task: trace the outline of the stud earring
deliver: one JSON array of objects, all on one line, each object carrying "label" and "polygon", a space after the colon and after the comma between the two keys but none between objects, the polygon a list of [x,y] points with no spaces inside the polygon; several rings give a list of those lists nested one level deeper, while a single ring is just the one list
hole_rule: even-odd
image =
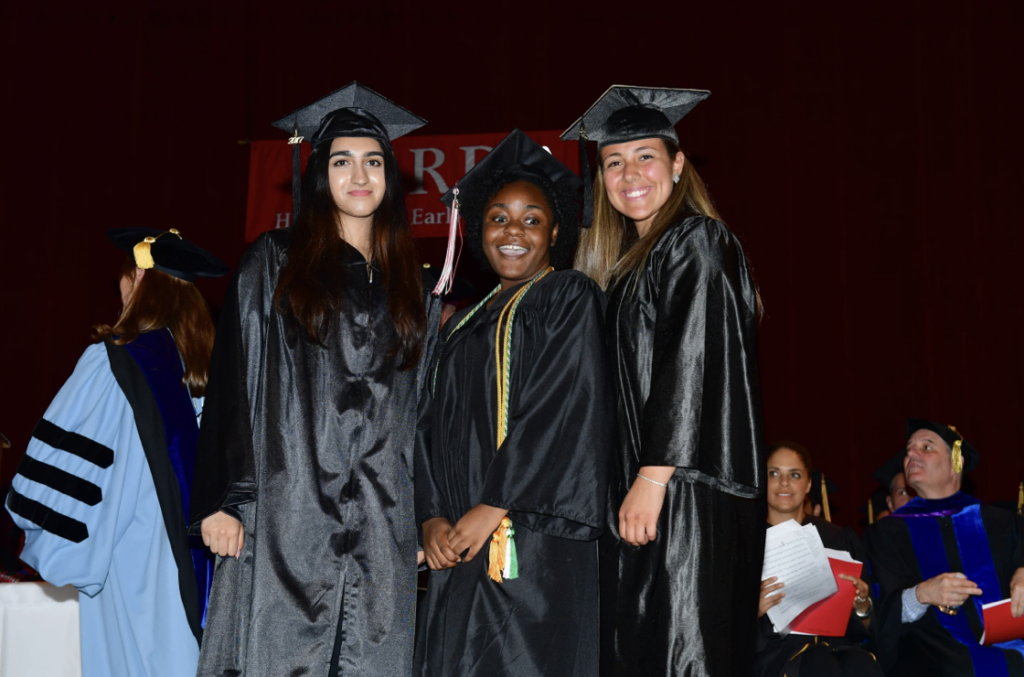
[{"label": "stud earring", "polygon": [[673,177],[673,182],[674,184],[678,184],[680,179],[680,175],[679,174],[675,174]]}]

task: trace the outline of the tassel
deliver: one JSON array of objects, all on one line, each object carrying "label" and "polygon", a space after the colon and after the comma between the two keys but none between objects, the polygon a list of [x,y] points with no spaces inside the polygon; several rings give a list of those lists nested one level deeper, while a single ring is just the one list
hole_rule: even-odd
[{"label": "tassel", "polygon": [[301,207],[301,157],[300,153],[301,143],[304,137],[299,136],[298,130],[295,130],[294,136],[288,139],[288,144],[293,146],[292,189],[293,204],[292,221],[293,225],[296,220]]},{"label": "tassel", "polygon": [[581,120],[578,140],[580,169],[583,182],[583,207],[581,227],[586,228],[591,227],[593,219],[593,183],[587,149],[587,144],[589,140],[585,132],[585,127]]},{"label": "tassel", "polygon": [[830,510],[826,485],[825,476],[821,473],[821,492],[823,513],[826,521],[831,522],[830,514]]},{"label": "tassel", "polygon": [[439,281],[432,293],[436,296],[443,296],[451,291],[452,286],[458,261],[455,254],[455,248],[456,238],[460,241],[459,254],[461,254],[461,228],[459,223],[460,213],[460,204],[458,200],[459,191],[457,184],[453,189],[453,196],[451,210],[447,248],[445,262],[439,277]]},{"label": "tassel", "polygon": [[488,577],[497,583],[501,583],[501,566],[499,566],[499,558],[498,545],[500,526],[492,535],[492,540],[489,551],[489,556]]},{"label": "tassel", "polygon": [[151,251],[151,244],[155,242],[155,237],[147,237],[141,242],[140,242],[133,247],[133,254],[137,267],[143,269],[152,269],[155,264]]},{"label": "tassel", "polygon": [[874,498],[870,498],[868,502],[867,511],[868,515],[868,519],[869,525],[874,523],[873,499]]},{"label": "tassel", "polygon": [[1024,514],[1024,482],[1021,482],[1019,486],[1018,500],[1017,505],[1017,511],[1018,515]]},{"label": "tassel", "polygon": [[519,574],[518,569],[518,563],[517,552],[514,537],[515,530],[509,520],[507,544],[508,542],[508,550],[506,556],[506,567],[504,573],[504,577],[509,580],[518,578]]}]

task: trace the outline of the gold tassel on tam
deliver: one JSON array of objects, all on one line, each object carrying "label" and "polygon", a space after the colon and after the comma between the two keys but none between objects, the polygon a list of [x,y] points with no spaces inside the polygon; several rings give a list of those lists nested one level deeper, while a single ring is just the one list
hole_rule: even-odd
[{"label": "gold tassel on tam", "polygon": [[155,242],[157,238],[151,237],[146,237],[143,241],[135,245],[133,249],[133,254],[137,267],[143,269],[152,269],[155,264],[151,252],[151,244]]},{"label": "gold tassel on tam", "polygon": [[829,504],[825,478],[824,474],[821,474],[821,493],[823,514],[827,522],[831,522],[830,513],[830,508]]},{"label": "gold tassel on tam", "polygon": [[948,424],[948,428],[957,434],[961,439],[954,441],[951,456],[951,463],[953,471],[958,474],[962,473],[963,467],[962,443],[963,437],[954,426]]},{"label": "gold tassel on tam", "polygon": [[873,500],[869,498],[868,505],[867,504],[868,521],[869,525],[874,523]]},{"label": "gold tassel on tam", "polygon": [[1021,482],[1019,486],[1018,500],[1017,505],[1017,511],[1018,515],[1024,515],[1024,482]]}]

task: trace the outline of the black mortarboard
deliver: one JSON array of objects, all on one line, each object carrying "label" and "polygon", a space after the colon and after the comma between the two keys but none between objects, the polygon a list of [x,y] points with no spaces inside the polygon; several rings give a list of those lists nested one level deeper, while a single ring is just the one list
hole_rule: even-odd
[{"label": "black mortarboard", "polygon": [[589,227],[592,219],[592,194],[589,163],[586,152],[586,141],[595,141],[599,149],[607,145],[647,138],[660,138],[678,144],[678,137],[674,126],[699,103],[711,95],[707,90],[671,88],[637,87],[613,85],[577,120],[561,136],[561,140],[579,140],[580,160],[585,186],[583,227]]},{"label": "black mortarboard", "polygon": [[959,434],[955,427],[920,418],[908,418],[906,424],[906,436],[908,440],[916,432],[923,429],[932,431],[939,435],[950,447],[953,453],[959,445],[963,461],[963,472],[968,473],[975,469],[980,459],[980,455],[976,449]]},{"label": "black mortarboard", "polygon": [[886,500],[889,492],[880,489],[872,494],[868,502],[864,503],[858,508],[859,512],[867,515],[869,525],[877,520],[877,516],[881,513],[888,510],[888,506]]},{"label": "black mortarboard", "polygon": [[891,457],[879,468],[871,476],[878,481],[885,489],[887,494],[890,488],[893,478],[904,472],[904,459],[906,455],[906,448],[899,451]]},{"label": "black mortarboard", "polygon": [[[442,196],[441,201],[451,207],[457,188],[464,201],[465,196],[479,190],[481,182],[486,176],[499,171],[514,171],[519,173],[541,177],[553,184],[567,182],[571,188],[579,188],[581,180],[574,172],[519,129],[515,129],[496,146],[449,190]],[[490,196],[481,196],[485,199]]]},{"label": "black mortarboard", "polygon": [[[810,492],[808,495],[812,505],[822,505],[825,518],[830,522],[830,509],[828,499],[828,495],[833,494],[839,491],[839,487],[832,480],[825,476],[817,469],[812,469],[811,475],[812,479]],[[825,492],[822,491],[822,482],[823,478],[825,485]]]},{"label": "black mortarboard", "polygon": [[692,89],[635,87],[614,84],[576,121],[561,136],[562,140],[574,140],[582,137],[596,142],[599,148],[610,144],[621,143],[646,138],[662,138],[678,144],[678,138],[674,126],[699,103],[711,95],[709,91]]},{"label": "black mortarboard", "polygon": [[293,134],[288,142],[293,145],[293,189],[294,215],[299,212],[300,182],[300,166],[299,145],[304,139],[315,146],[321,142],[341,137],[370,137],[386,144],[425,125],[425,120],[367,87],[354,81],[349,84],[306,106],[300,108],[272,123],[274,127]]},{"label": "black mortarboard", "polygon": [[150,228],[107,229],[108,238],[119,248],[133,254],[137,267],[145,269],[151,268],[191,283],[197,277],[220,277],[231,271],[222,261],[186,238],[176,228],[166,231]]}]

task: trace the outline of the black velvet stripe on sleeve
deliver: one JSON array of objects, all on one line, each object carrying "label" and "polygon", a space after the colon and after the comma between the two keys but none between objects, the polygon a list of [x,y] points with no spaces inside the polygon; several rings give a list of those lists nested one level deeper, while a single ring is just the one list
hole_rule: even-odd
[{"label": "black velvet stripe on sleeve", "polygon": [[26,478],[55,490],[90,506],[94,506],[102,502],[102,492],[99,486],[56,467],[40,461],[29,456],[24,456],[18,468],[18,474]]},{"label": "black velvet stripe on sleeve", "polygon": [[10,511],[37,525],[42,529],[55,535],[75,543],[79,543],[87,539],[89,535],[87,526],[81,522],[56,511],[36,501],[22,495],[12,488],[8,494],[7,506]]},{"label": "black velvet stripe on sleeve", "polygon": [[112,465],[114,458],[113,451],[109,448],[77,433],[67,431],[44,419],[40,419],[33,431],[33,437],[56,449],[62,450],[75,455],[101,468],[105,469]]}]

